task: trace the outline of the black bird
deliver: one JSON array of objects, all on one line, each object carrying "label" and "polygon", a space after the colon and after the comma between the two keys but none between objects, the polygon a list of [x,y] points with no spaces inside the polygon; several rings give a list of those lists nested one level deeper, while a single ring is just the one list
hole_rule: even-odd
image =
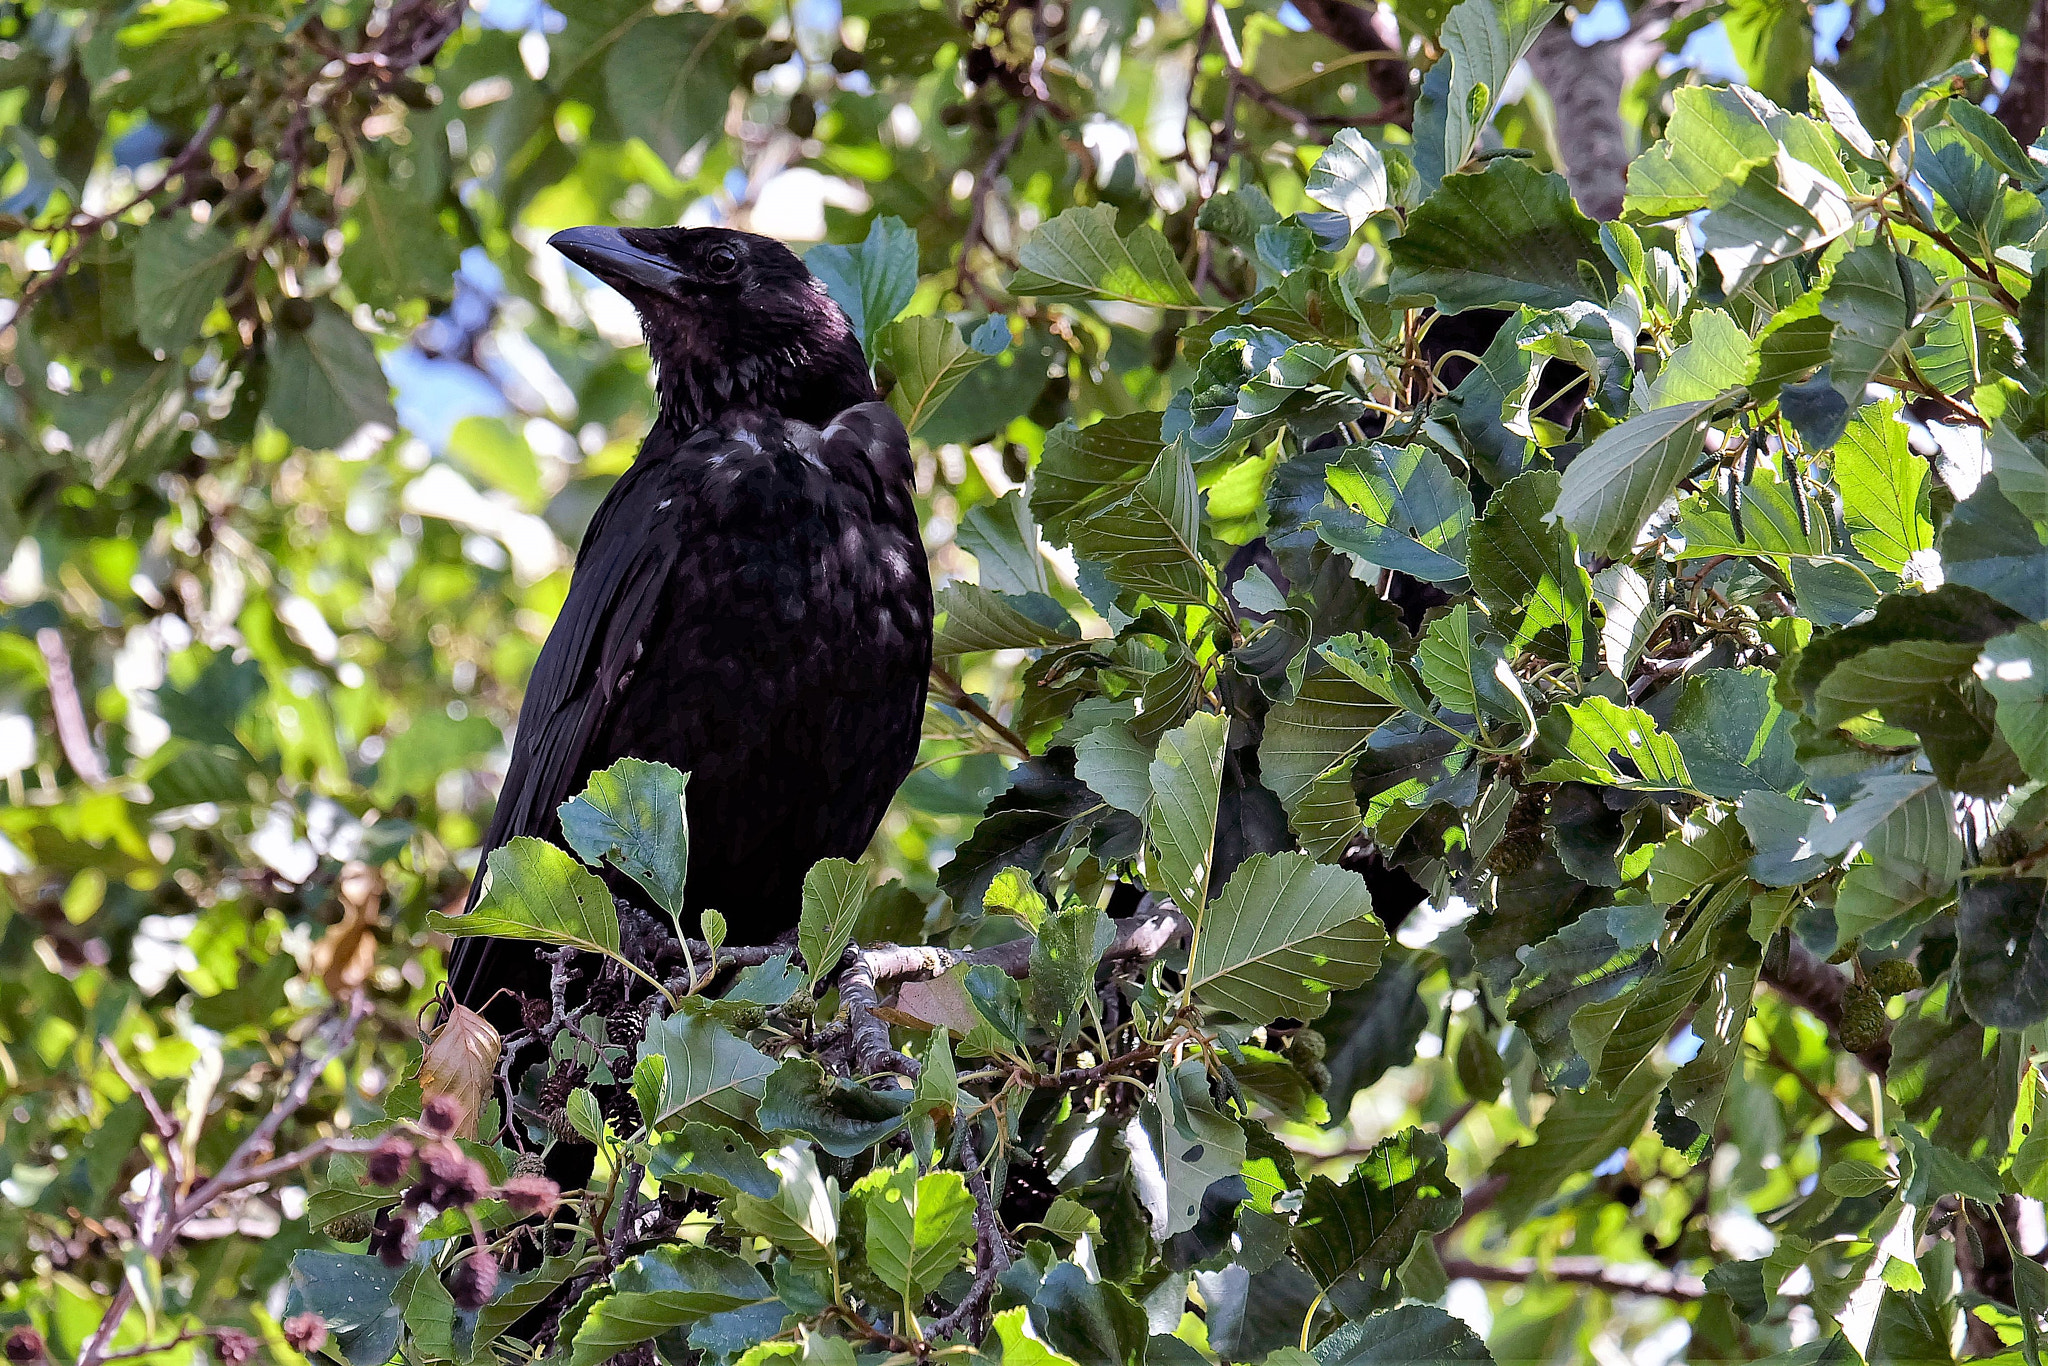
[{"label": "black bird", "polygon": [[[584,535],[566,602],[540,654],[525,697],[509,770],[482,853],[524,834],[561,842],[557,810],[597,770],[624,756],[664,762],[690,774],[688,908],[721,910],[734,943],[768,943],[798,921],[802,876],[818,858],[859,857],[915,758],[931,656],[933,600],[913,497],[907,434],[896,415],[877,398],[859,340],[846,316],[795,255],[772,239],[722,228],[641,230],[580,227],[555,234],[550,244],[628,297],[639,313],[656,368],[659,414],[634,464],[611,489]],[[547,974],[530,943],[464,938],[449,961],[452,998],[516,1028],[518,1002],[501,989],[546,998]]]}]

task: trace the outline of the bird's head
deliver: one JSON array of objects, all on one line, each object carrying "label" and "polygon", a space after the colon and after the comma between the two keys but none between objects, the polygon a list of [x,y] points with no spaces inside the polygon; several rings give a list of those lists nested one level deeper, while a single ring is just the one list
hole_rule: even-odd
[{"label": "bird's head", "polygon": [[845,314],[797,256],[781,243],[759,235],[718,227],[641,229],[576,227],[553,234],[549,244],[628,298],[638,312],[656,367],[664,417],[692,429],[739,409],[764,409],[821,426],[849,406],[874,399],[875,393],[860,342]]}]

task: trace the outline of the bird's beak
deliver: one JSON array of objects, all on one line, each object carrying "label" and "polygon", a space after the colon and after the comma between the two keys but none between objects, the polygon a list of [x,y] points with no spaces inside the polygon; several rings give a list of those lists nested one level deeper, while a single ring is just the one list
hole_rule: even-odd
[{"label": "bird's beak", "polygon": [[598,226],[568,228],[551,236],[548,242],[564,255],[614,287],[631,287],[663,294],[674,294],[683,280],[681,272],[671,263],[659,256],[632,245],[618,229]]}]

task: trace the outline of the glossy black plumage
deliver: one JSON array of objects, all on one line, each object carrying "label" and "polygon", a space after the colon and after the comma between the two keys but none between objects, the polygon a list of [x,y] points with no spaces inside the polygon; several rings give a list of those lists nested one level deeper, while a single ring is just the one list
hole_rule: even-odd
[{"label": "glossy black plumage", "polygon": [[[661,412],[634,465],[612,489],[584,535],[569,593],[528,685],[510,768],[483,851],[525,834],[560,841],[557,810],[597,770],[623,755],[661,761],[689,773],[689,907],[722,911],[733,943],[766,943],[797,922],[802,875],[820,857],[858,858],[915,757],[931,652],[932,597],[912,492],[908,438],[893,411],[878,401],[848,322],[790,252],[766,239],[720,230],[629,232],[581,229],[557,237],[564,251],[621,289],[638,307],[657,363]],[[454,999],[499,1014],[515,1007],[502,988],[545,997],[546,973],[530,943],[460,940],[448,969]]]}]

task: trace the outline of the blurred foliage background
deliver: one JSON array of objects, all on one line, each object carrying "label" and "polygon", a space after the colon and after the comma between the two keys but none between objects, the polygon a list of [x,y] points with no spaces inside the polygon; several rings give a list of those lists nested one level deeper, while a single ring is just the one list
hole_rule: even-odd
[{"label": "blurred foliage background", "polygon": [[[525,677],[565,591],[578,533],[647,425],[648,371],[627,306],[544,248],[548,233],[573,224],[731,224],[810,244],[819,273],[860,280],[860,255],[915,240],[907,313],[1007,324],[998,351],[939,401],[919,431],[917,490],[937,582],[979,579],[1052,428],[1160,408],[1195,380],[1171,314],[1108,298],[1083,308],[1011,296],[1007,282],[1029,232],[1074,206],[1104,206],[1122,231],[1155,223],[1205,299],[1237,301],[1271,284],[1274,268],[1198,213],[1220,191],[1257,189],[1278,217],[1309,209],[1307,170],[1339,129],[1406,152],[1449,6],[1434,0],[1365,7],[1343,0],[723,3],[178,0],[75,4],[0,5],[0,311],[0,875],[0,1317],[36,1321],[62,1359],[77,1354],[123,1274],[151,1276],[155,1304],[237,1316],[289,1356],[273,1325],[292,1253],[316,1245],[299,1186],[238,1198],[161,1269],[123,1268],[124,1211],[151,1119],[137,1083],[207,1121],[184,1132],[202,1169],[245,1135],[306,1013],[337,985],[367,984],[376,1020],[292,1125],[309,1135],[374,1118],[409,1065],[444,945],[424,919],[462,899]],[[1556,19],[1498,89],[1477,92],[1478,149],[1562,171],[1593,218],[1620,210],[1622,167],[1664,133],[1678,88],[1731,78],[1797,109],[1821,70],[1873,130],[1894,128],[1902,95],[1959,64],[1953,89],[2032,143],[2048,93],[2041,7],[2018,0],[1599,2]],[[1727,1202],[1707,1210],[1656,1157],[1599,1174],[1597,1197],[1550,1208],[1518,1246],[1658,1265],[1703,1212],[1720,1246],[1753,1258],[1770,1245],[1755,1215],[1812,1190],[1811,1134],[1841,1108],[1826,1030],[1773,997],[1758,1002],[1779,1070],[1736,1090]],[[1454,1020],[1473,1004],[1439,964],[1332,1033],[1335,1127],[1282,1126],[1303,1161],[1341,1171],[1385,1132],[1456,1113],[1469,1067]],[[1523,1271],[1456,1280],[1449,1299],[1506,1360],[1672,1360],[1709,1315],[1711,1352],[1746,1357],[1757,1344],[1721,1300],[1579,1287]],[[922,765],[877,836],[871,859],[946,916],[937,878],[1018,757],[1002,733],[937,704]],[[1012,712],[1031,655],[1014,648],[971,655],[965,687],[1039,748],[1061,719]],[[1213,532],[1227,548],[1265,529],[1257,478],[1204,470]],[[1089,632],[1104,629],[1070,557],[1051,553],[1049,589]],[[1458,1140],[1492,1152],[1521,1131],[1510,1107],[1483,1107]]]}]

